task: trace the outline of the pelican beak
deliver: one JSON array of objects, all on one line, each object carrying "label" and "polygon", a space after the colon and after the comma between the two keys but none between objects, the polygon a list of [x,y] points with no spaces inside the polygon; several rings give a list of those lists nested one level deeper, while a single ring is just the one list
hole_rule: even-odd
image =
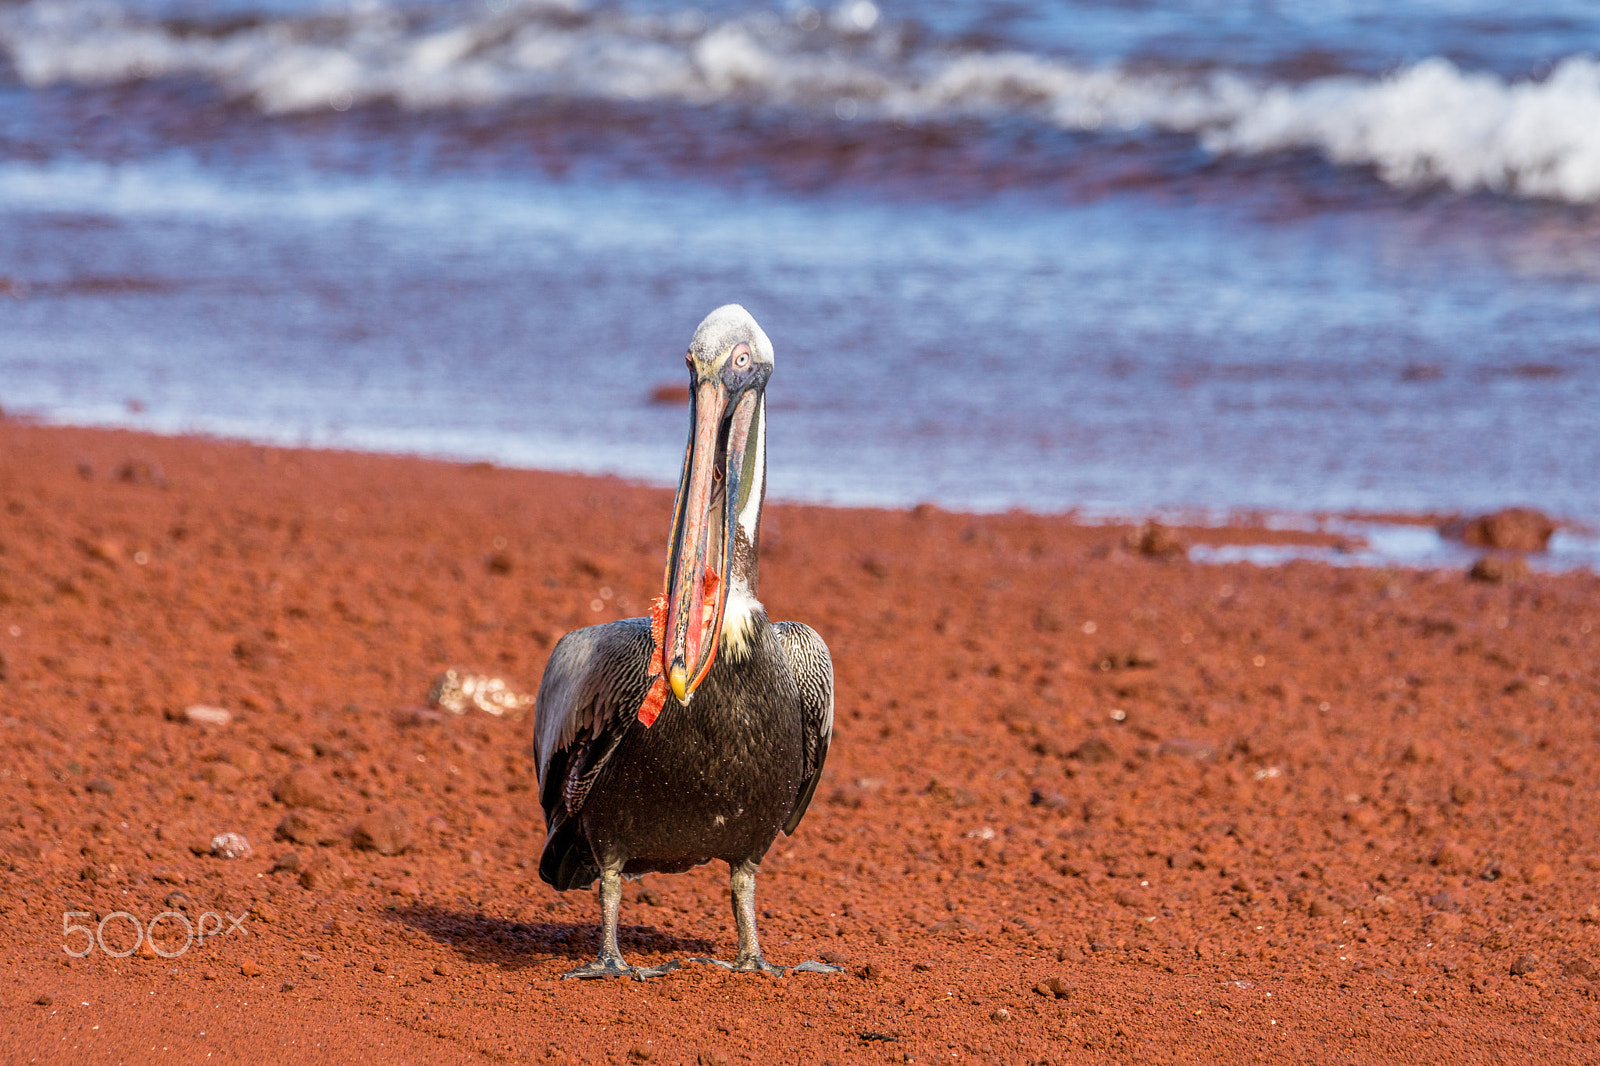
[{"label": "pelican beak", "polygon": [[745,389],[733,398],[718,376],[701,375],[691,396],[691,433],[675,507],[672,535],[667,562],[662,663],[670,689],[680,703],[687,704],[715,662],[727,599],[741,492],[750,475],[747,451],[760,396],[756,389]]}]

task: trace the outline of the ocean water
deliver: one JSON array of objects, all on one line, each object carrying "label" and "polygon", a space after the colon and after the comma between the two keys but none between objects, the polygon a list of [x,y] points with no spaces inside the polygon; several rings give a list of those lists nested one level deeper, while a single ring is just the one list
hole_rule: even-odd
[{"label": "ocean water", "polygon": [[1524,503],[1591,527],[1600,519],[1600,9],[1586,0],[1213,1],[953,0],[762,6],[664,1],[401,3],[297,0],[24,0],[0,5],[0,405],[47,420],[448,456],[674,482],[688,424],[682,404],[651,402],[654,388],[681,381],[681,352],[700,316],[725,301],[745,303],[775,339],[770,488],[786,499],[1116,514],[1473,511]]}]

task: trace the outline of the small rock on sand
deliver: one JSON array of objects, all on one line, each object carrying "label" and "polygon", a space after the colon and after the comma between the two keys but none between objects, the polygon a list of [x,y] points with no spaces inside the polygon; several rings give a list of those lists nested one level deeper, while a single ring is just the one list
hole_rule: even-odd
[{"label": "small rock on sand", "polygon": [[1057,792],[1035,789],[1031,792],[1030,805],[1046,808],[1046,810],[1057,811],[1066,808],[1070,802],[1066,797]]},{"label": "small rock on sand", "polygon": [[503,678],[472,673],[456,668],[450,668],[437,678],[430,689],[429,705],[460,715],[471,709],[476,709],[497,717],[521,718],[534,704],[534,697],[517,691]]},{"label": "small rock on sand", "polygon": [[301,768],[293,771],[280,781],[274,789],[274,797],[286,806],[296,808],[312,808],[324,810],[335,810],[337,806],[330,786],[320,774],[309,768]]},{"label": "small rock on sand", "polygon": [[228,710],[214,706],[199,704],[188,706],[183,713],[184,720],[193,723],[214,726],[225,726],[231,721],[232,715]]},{"label": "small rock on sand", "polygon": [[1533,953],[1524,953],[1511,964],[1510,973],[1516,976],[1522,976],[1532,973],[1539,968],[1539,957]]},{"label": "small rock on sand", "polygon": [[1168,559],[1186,557],[1187,549],[1180,539],[1169,529],[1155,521],[1147,521],[1127,536],[1125,544],[1128,549],[1140,555],[1153,558]]},{"label": "small rock on sand", "polygon": [[1062,977],[1056,976],[1039,981],[1034,987],[1034,991],[1038,994],[1049,998],[1060,999],[1069,997],[1076,989],[1076,984]]},{"label": "small rock on sand", "polygon": [[306,846],[335,843],[338,839],[338,834],[329,828],[313,814],[305,810],[292,810],[279,822],[274,834],[279,839]]},{"label": "small rock on sand", "polygon": [[210,843],[210,851],[213,856],[228,860],[249,858],[253,853],[253,848],[246,837],[236,832],[225,832],[214,836]]},{"label": "small rock on sand", "polygon": [[1520,552],[1541,552],[1546,550],[1556,526],[1551,519],[1536,510],[1518,507],[1444,524],[1440,529],[1441,535],[1457,539],[1469,546]]},{"label": "small rock on sand", "polygon": [[411,846],[413,841],[412,830],[404,810],[396,807],[390,807],[368,814],[357,823],[352,834],[352,845],[359,849],[376,851],[382,855],[390,856],[399,854]]},{"label": "small rock on sand", "polygon": [[329,891],[353,887],[355,883],[354,873],[346,862],[336,855],[324,854],[310,864],[306,869],[301,872],[299,880],[302,887],[314,891]]}]

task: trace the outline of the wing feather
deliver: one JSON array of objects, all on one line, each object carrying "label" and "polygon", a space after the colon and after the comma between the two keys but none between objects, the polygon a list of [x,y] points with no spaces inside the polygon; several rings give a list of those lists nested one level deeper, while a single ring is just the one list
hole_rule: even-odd
[{"label": "wing feather", "polygon": [[542,801],[548,816],[552,811],[552,801],[564,803],[565,781],[572,770],[584,777],[587,750],[614,725],[624,725],[646,696],[651,645],[649,619],[633,618],[573,631],[559,640],[547,663],[536,700],[535,719],[535,756]]},{"label": "wing feather", "polygon": [[834,710],[834,683],[831,659],[825,643],[813,629],[800,622],[782,621],[773,626],[799,691],[805,719],[806,761],[805,773],[795,806],[784,828],[785,834],[792,835],[805,814],[820,779],[831,742]]},{"label": "wing feather", "polygon": [[638,617],[578,630],[565,635],[551,652],[536,699],[534,755],[548,834],[539,867],[541,878],[561,891],[589,886],[601,872],[576,818],[593,784],[627,730],[649,687],[647,672],[652,647],[649,620]]}]

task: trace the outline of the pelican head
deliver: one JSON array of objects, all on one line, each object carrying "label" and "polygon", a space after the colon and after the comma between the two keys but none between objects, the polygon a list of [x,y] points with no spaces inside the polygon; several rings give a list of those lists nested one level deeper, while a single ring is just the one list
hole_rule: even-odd
[{"label": "pelican head", "polygon": [[691,429],[675,509],[666,570],[664,639],[660,652],[669,687],[680,702],[686,704],[710,670],[718,650],[731,589],[738,591],[742,605],[753,600],[756,558],[765,476],[765,429],[764,390],[775,363],[771,341],[744,307],[731,303],[713,311],[697,327],[687,352],[691,397]]}]

